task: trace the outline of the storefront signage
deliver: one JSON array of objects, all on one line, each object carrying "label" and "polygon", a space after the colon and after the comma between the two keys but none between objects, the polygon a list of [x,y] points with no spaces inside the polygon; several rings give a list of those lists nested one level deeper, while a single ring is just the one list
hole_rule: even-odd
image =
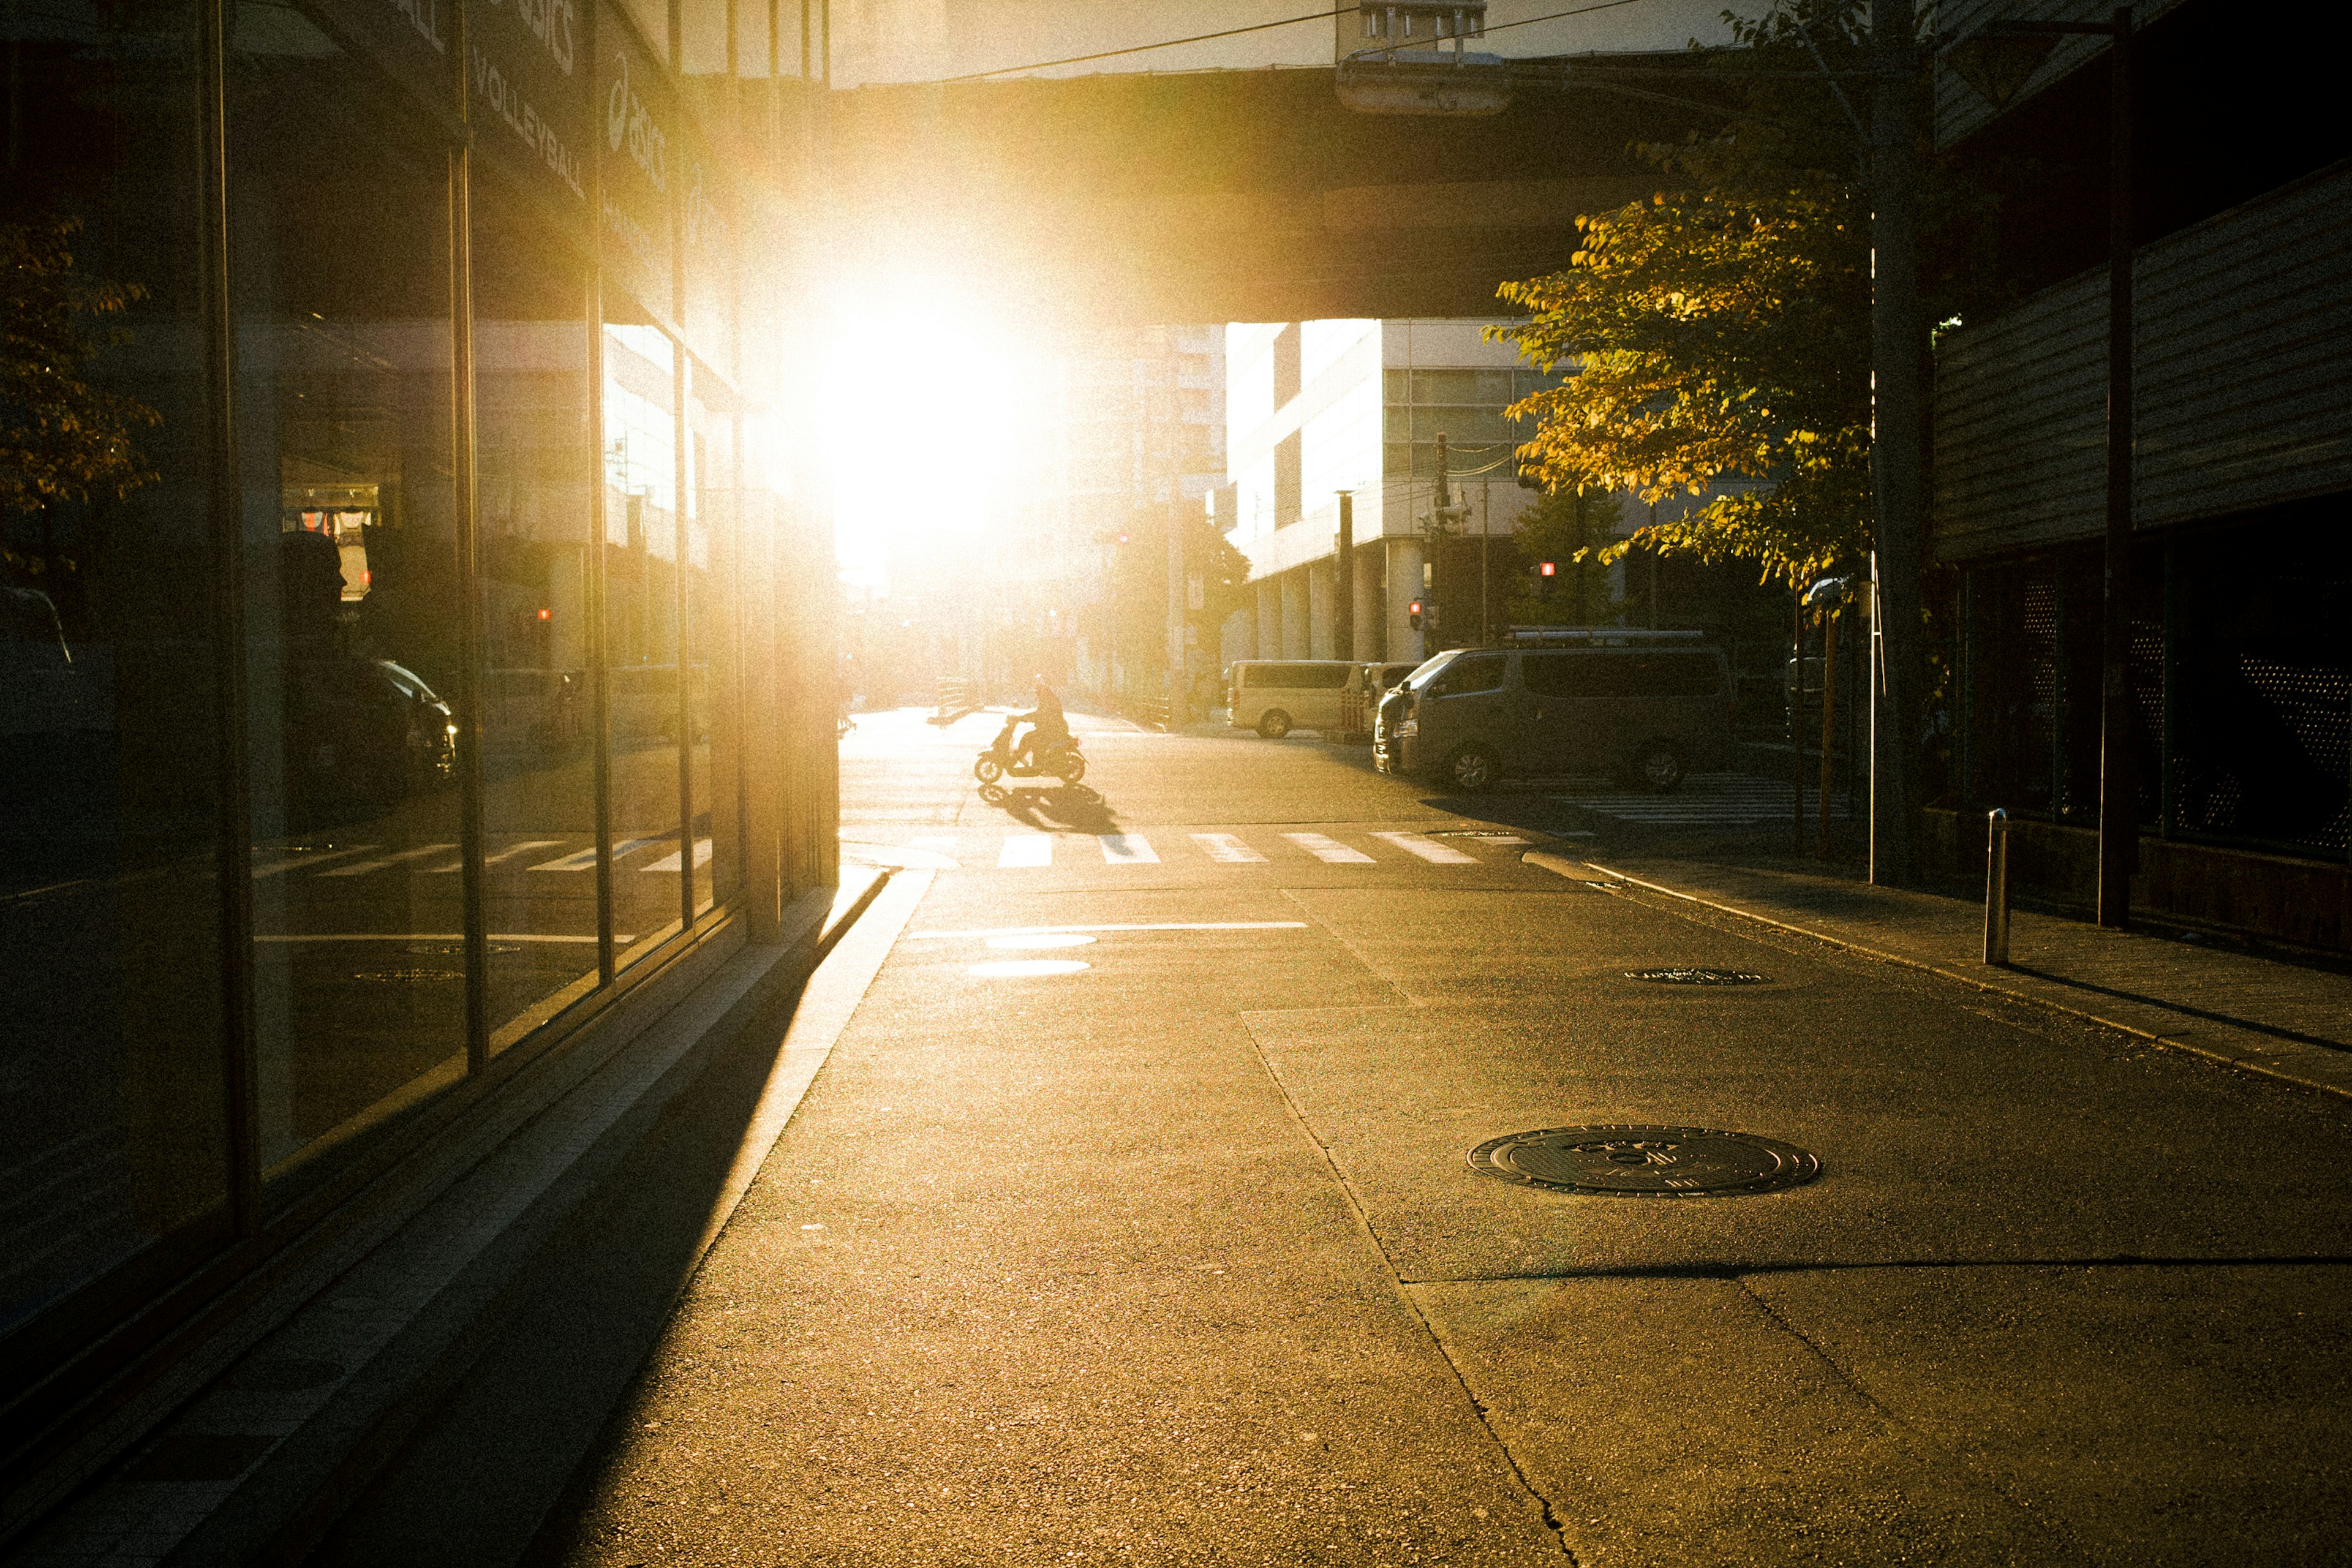
[{"label": "storefront signage", "polygon": [[581,0],[472,0],[467,33],[467,78],[478,148],[520,176],[526,185],[567,212],[579,210],[587,200],[591,125],[588,110],[587,32]]},{"label": "storefront signage", "polygon": [[452,104],[458,0],[311,0],[317,10],[335,31],[416,93],[443,105]]},{"label": "storefront signage", "polygon": [[690,346],[708,363],[730,372],[733,367],[736,246],[735,204],[725,176],[699,137],[683,127],[679,163],[685,274],[683,332]]},{"label": "storefront signage", "polygon": [[674,104],[667,78],[615,5],[605,4],[597,11],[596,147],[601,173],[600,249],[607,272],[660,316],[671,313],[671,251],[674,168]]}]

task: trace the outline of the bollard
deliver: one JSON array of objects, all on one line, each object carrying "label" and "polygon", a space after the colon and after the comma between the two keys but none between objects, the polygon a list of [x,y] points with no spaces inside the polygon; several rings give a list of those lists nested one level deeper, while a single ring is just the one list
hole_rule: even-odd
[{"label": "bollard", "polygon": [[1995,808],[1988,813],[1988,864],[1983,960],[1987,965],[2005,966],[2009,963],[2010,927],[2008,852],[2010,821],[2004,809]]}]

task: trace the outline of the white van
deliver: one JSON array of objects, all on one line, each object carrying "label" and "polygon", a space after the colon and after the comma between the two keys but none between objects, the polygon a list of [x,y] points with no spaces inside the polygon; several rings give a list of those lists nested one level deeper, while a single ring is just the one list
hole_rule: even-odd
[{"label": "white van", "polygon": [[1265,739],[1278,739],[1295,729],[1338,732],[1342,723],[1342,696],[1363,691],[1362,666],[1348,660],[1252,660],[1236,662],[1231,667],[1228,689],[1229,722],[1234,728],[1254,729]]}]

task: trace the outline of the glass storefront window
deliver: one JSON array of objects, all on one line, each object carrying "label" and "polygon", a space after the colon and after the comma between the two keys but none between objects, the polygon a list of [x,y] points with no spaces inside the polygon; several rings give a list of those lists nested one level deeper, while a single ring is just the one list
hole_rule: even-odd
[{"label": "glass storefront window", "polygon": [[377,89],[371,71],[291,10],[247,6],[236,11],[229,63],[230,279],[236,323],[251,828],[255,847],[256,1110],[259,1164],[266,1176],[280,1173],[463,1077],[467,1063],[457,743],[466,640],[453,469],[448,156],[412,109]]},{"label": "glass storefront window", "polygon": [[590,568],[593,542],[586,268],[529,218],[504,186],[476,176],[472,210],[477,516],[486,603],[484,704],[484,900],[487,934],[489,1047],[494,1053],[593,987],[599,972]]},{"label": "glass storefront window", "polygon": [[[217,553],[209,530],[210,418],[199,293],[202,204],[195,157],[195,12],[189,6],[122,7],[61,0],[8,13],[9,100],[0,195],[0,293],[13,324],[0,356],[0,1081],[5,1088],[0,1157],[8,1195],[0,1237],[0,1333],[128,1262],[157,1264],[226,1236],[228,1155],[218,792],[226,702],[217,679]],[[35,350],[16,327],[26,321],[88,353]],[[58,435],[55,416],[70,410],[92,439]],[[35,470],[50,460],[58,471],[44,488]]]},{"label": "glass storefront window", "polygon": [[650,324],[616,320],[609,300],[604,343],[604,569],[610,720],[610,778],[614,941],[625,964],[643,956],[682,926],[680,810],[683,778],[679,633],[683,589],[679,565],[687,541],[678,502],[676,350],[667,335]]},{"label": "glass storefront window", "polygon": [[695,822],[692,871],[697,915],[734,891],[740,880],[740,797],[733,734],[740,706],[736,686],[738,639],[732,587],[740,512],[740,470],[737,460],[732,399],[720,384],[689,362],[688,433],[690,448],[687,544],[688,663],[693,717],[688,789]]}]

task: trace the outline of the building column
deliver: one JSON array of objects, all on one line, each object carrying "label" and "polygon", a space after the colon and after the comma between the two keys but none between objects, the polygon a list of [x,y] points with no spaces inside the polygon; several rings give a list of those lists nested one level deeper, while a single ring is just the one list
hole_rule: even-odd
[{"label": "building column", "polygon": [[1392,660],[1418,662],[1429,656],[1423,634],[1412,628],[1408,619],[1410,603],[1422,595],[1423,547],[1420,540],[1407,535],[1386,538],[1388,577],[1388,600],[1382,623],[1387,626],[1387,647]]},{"label": "building column", "polygon": [[1353,613],[1357,644],[1355,658],[1368,661],[1385,661],[1389,646],[1387,621],[1382,605],[1383,563],[1380,542],[1375,541],[1358,546],[1354,552],[1349,591],[1353,595]]},{"label": "building column", "polygon": [[1336,643],[1337,592],[1334,563],[1328,561],[1311,562],[1303,570],[1306,581],[1308,616],[1308,655],[1312,658],[1339,658]]},{"label": "building column", "polygon": [[1281,653],[1281,612],[1278,578],[1264,578],[1255,583],[1256,606],[1254,646],[1250,657],[1259,659],[1280,658]]},{"label": "building column", "polygon": [[1286,659],[1303,659],[1308,658],[1309,632],[1306,575],[1301,568],[1281,574],[1278,579],[1280,600],[1280,657]]}]

